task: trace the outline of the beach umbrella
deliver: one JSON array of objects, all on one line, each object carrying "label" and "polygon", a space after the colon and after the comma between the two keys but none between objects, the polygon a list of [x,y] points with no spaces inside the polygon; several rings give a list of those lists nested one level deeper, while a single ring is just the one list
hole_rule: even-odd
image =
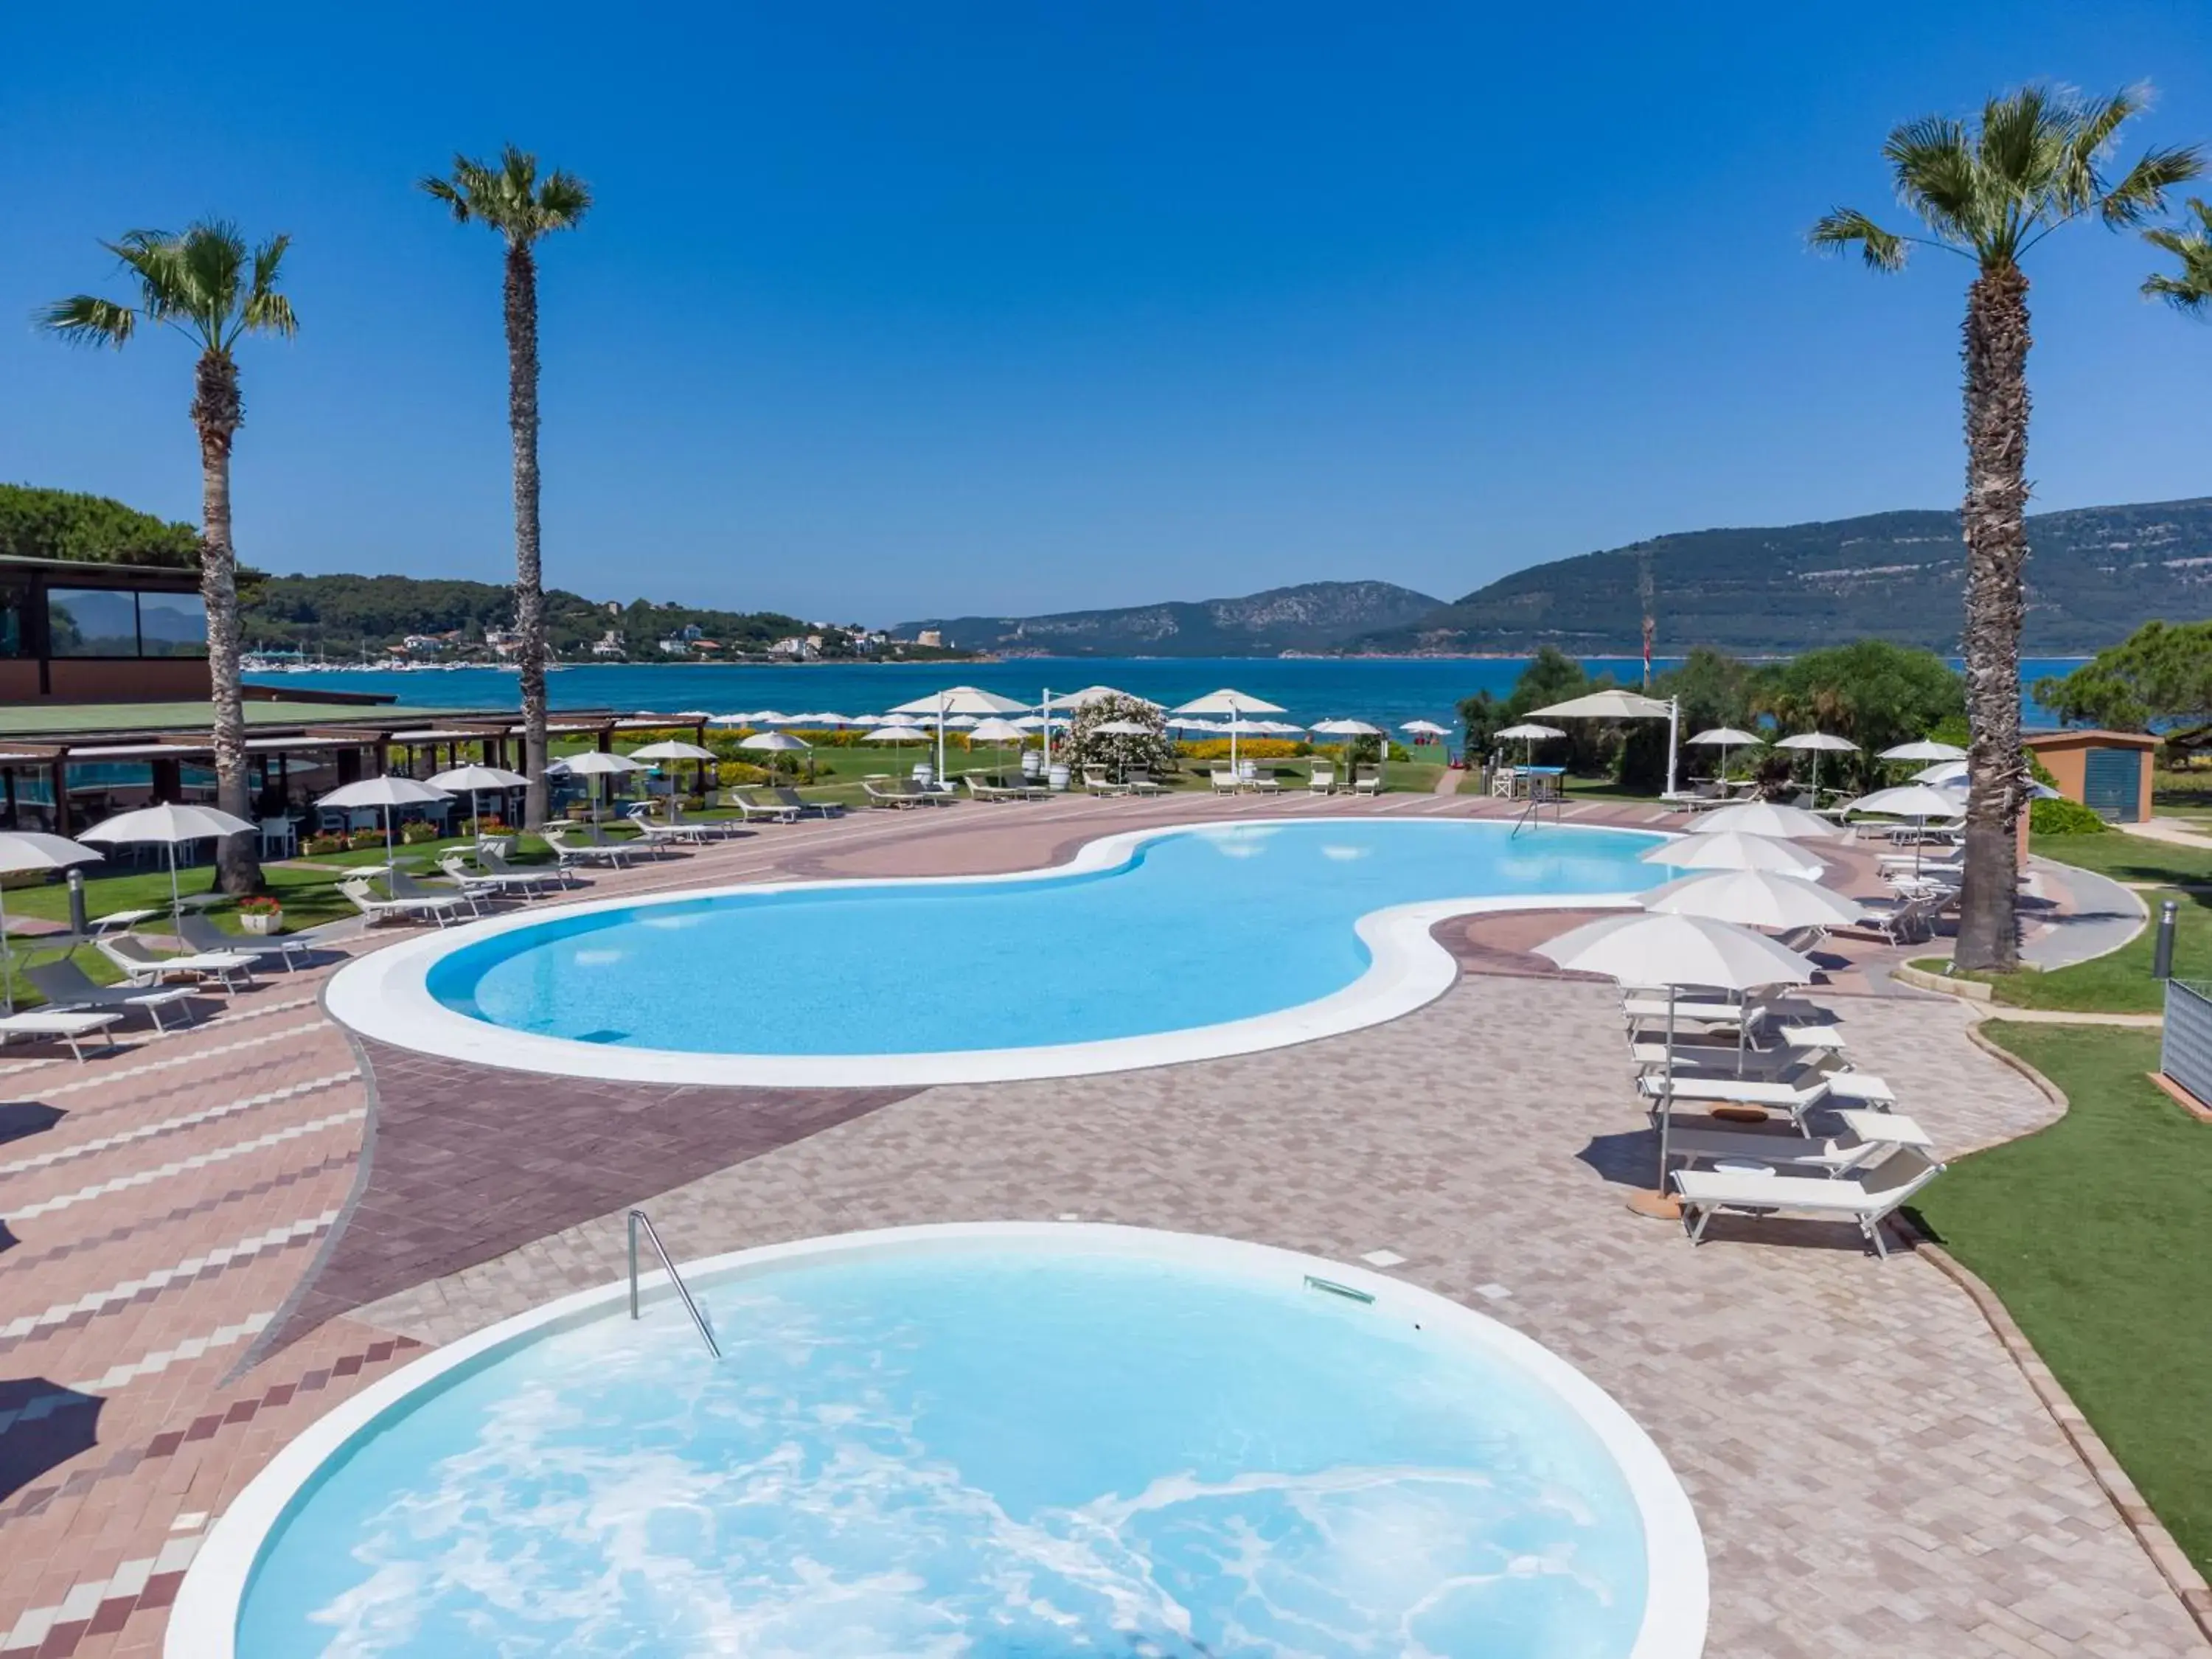
[{"label": "beach umbrella", "polygon": [[180,912],[175,854],[176,847],[181,843],[254,831],[256,825],[217,809],[197,805],[156,805],[112,816],[79,835],[80,841],[106,844],[159,843],[166,846],[172,887],[172,916]]},{"label": "beach umbrella", "polygon": [[506,769],[471,763],[437,774],[424,781],[432,787],[453,793],[468,793],[471,801],[472,833],[480,836],[480,793],[486,791],[526,787],[527,778]]},{"label": "beach umbrella", "polygon": [[1163,708],[1160,703],[1102,684],[1096,684],[1069,694],[1047,693],[1047,701],[1054,707],[1079,709],[1110,698],[1126,698],[1156,709]]},{"label": "beach umbrella", "polygon": [[1723,727],[1711,729],[1696,734],[1684,740],[1688,745],[1715,746],[1721,750],[1717,772],[1719,780],[1725,787],[1727,753],[1731,747],[1758,746],[1764,741],[1756,734],[1735,728]]},{"label": "beach umbrella", "polygon": [[1662,701],[1615,687],[1528,711],[1532,717],[1605,719],[1613,720],[1657,718],[1668,720],[1669,732],[1667,783],[1668,794],[1674,793],[1677,768],[1674,733],[1679,718],[1678,706],[1673,700]]},{"label": "beach umbrella", "polygon": [[[689,760],[699,763],[697,781],[702,795],[706,793],[706,763],[718,759],[715,751],[701,745],[678,739],[666,739],[630,751],[633,758],[656,762]],[[676,812],[672,796],[669,811],[672,821]]]},{"label": "beach umbrella", "polygon": [[[101,860],[102,854],[64,837],[40,832],[0,831],[0,874],[54,870]],[[12,958],[7,928],[3,892],[0,894],[0,1007],[12,1014]]]},{"label": "beach umbrella", "polygon": [[1776,984],[1809,984],[1816,970],[1808,959],[1749,928],[1700,916],[1644,911],[1587,922],[1535,948],[1538,952],[1567,970],[1600,975],[1629,986],[1663,986],[1667,990],[1666,1065],[1659,1110],[1660,1135],[1657,1201],[1642,1206],[1650,1213],[1680,1213],[1667,1192],[1677,990],[1683,986],[1711,987],[1739,993]]},{"label": "beach umbrella", "polygon": [[1670,838],[1639,856],[1642,861],[1686,869],[1706,871],[1763,871],[1803,878],[1818,878],[1825,866],[1786,842],[1737,831],[1724,831],[1717,834]]},{"label": "beach umbrella", "polygon": [[1787,839],[1833,838],[1841,833],[1833,823],[1800,808],[1754,800],[1719,808],[1693,820],[1687,827],[1691,835],[1712,835],[1731,831]]},{"label": "beach umbrella", "polygon": [[934,713],[938,724],[935,779],[942,782],[945,769],[944,721],[950,716],[1017,715],[1028,711],[1029,704],[970,685],[959,685],[895,707],[891,714],[925,714]]},{"label": "beach umbrella", "polygon": [[[1971,793],[1967,763],[1961,761],[1935,763],[1913,775],[1911,781],[1947,791],[1957,793],[1962,799]],[[2036,799],[2063,799],[2062,793],[2038,781],[2031,780],[2028,785],[2029,798]]]},{"label": "beach umbrella", "polygon": [[1858,752],[1859,745],[1842,737],[1817,732],[1796,734],[1779,739],[1775,745],[1778,749],[1811,752],[1814,756],[1811,786],[1816,805],[1819,788],[1820,756],[1825,752]]},{"label": "beach umbrella", "polygon": [[343,809],[377,808],[383,812],[388,867],[393,863],[392,810],[394,806],[449,800],[449,791],[402,775],[386,775],[343,786],[318,799],[317,805]]},{"label": "beach umbrella", "polygon": [[1281,714],[1286,712],[1282,707],[1229,688],[1224,688],[1174,708],[1170,713],[1181,715],[1230,716],[1232,722],[1229,728],[1231,743],[1231,771],[1237,769],[1238,726],[1235,723],[1246,715]]},{"label": "beach umbrella", "polygon": [[812,776],[811,745],[785,732],[775,731],[757,732],[741,740],[738,745],[740,750],[758,752],[781,752],[808,751],[810,757],[808,775],[811,782]]},{"label": "beach umbrella", "polygon": [[1926,784],[1913,784],[1875,791],[1844,804],[1841,811],[1846,813],[1863,813],[1912,819],[1915,830],[1914,870],[1918,873],[1926,823],[1930,818],[1949,819],[1960,816],[1964,811],[1964,799]]},{"label": "beach umbrella", "polygon": [[1880,752],[1877,758],[1886,761],[1963,761],[1969,757],[1966,750],[1952,744],[1931,739],[1922,739],[1893,746]]},{"label": "beach umbrella", "polygon": [[1802,876],[1764,871],[1721,871],[1694,873],[1645,893],[1641,900],[1647,911],[1704,917],[1757,928],[1785,929],[1843,925],[1856,921],[1861,909],[1856,902]]},{"label": "beach umbrella", "polygon": [[[582,752],[555,763],[571,775],[588,778],[611,777],[649,769],[646,764],[621,754],[592,750]],[[599,793],[597,787],[587,783],[591,803],[592,828],[596,837],[599,823]]]},{"label": "beach umbrella", "polygon": [[1016,720],[1000,717],[992,717],[977,722],[969,732],[971,745],[977,741],[988,742],[999,747],[1001,770],[1004,765],[1004,745],[1009,743],[1019,744],[1025,739],[1028,720]]},{"label": "beach umbrella", "polygon": [[1387,735],[1382,729],[1371,724],[1354,719],[1345,718],[1323,720],[1308,729],[1317,735],[1339,737],[1343,739],[1344,763],[1347,775],[1353,770],[1351,751],[1351,744],[1358,738],[1373,736],[1383,740],[1379,750],[1378,779],[1382,775],[1382,767],[1387,767]]},{"label": "beach umbrella", "polygon": [[710,716],[705,723],[710,726],[723,727],[738,727],[749,726],[753,723],[750,715],[738,713],[730,713]]},{"label": "beach umbrella", "polygon": [[1562,729],[1532,722],[1522,722],[1504,728],[1494,734],[1500,740],[1522,740],[1524,744],[1524,767],[1533,763],[1533,743],[1564,737],[1567,734]]}]

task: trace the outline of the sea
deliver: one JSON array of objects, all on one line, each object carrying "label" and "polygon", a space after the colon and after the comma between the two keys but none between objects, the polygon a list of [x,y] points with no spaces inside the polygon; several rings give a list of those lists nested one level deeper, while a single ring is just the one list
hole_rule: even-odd
[{"label": "sea", "polygon": [[[1026,658],[988,662],[779,665],[640,664],[564,665],[548,678],[552,708],[727,714],[766,711],[873,715],[957,684],[969,684],[1033,705],[1043,698],[1103,684],[1173,707],[1224,687],[1279,705],[1300,726],[1330,718],[1355,718],[1395,729],[1409,720],[1426,719],[1457,730],[1456,703],[1486,689],[1501,698],[1510,692],[1528,659],[1512,658],[1338,659],[1334,658]],[[443,711],[514,708],[518,700],[516,675],[495,669],[460,667],[398,670],[365,669],[249,674],[249,680],[269,686],[386,695],[405,707]],[[2051,723],[2025,696],[2037,678],[2070,672],[2081,659],[2037,659],[2022,662],[2023,698],[2030,720]],[[1642,681],[1640,658],[1583,658],[1585,670],[1632,687]],[[1655,673],[1674,665],[1658,659]]]}]

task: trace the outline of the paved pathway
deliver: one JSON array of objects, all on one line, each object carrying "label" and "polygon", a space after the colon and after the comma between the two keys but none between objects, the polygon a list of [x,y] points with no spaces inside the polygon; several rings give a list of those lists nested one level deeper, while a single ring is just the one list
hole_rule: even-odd
[{"label": "paved pathway", "polygon": [[2142,900],[2130,888],[2093,872],[2036,857],[2030,863],[2052,902],[2037,914],[2037,926],[2027,930],[2021,942],[2021,960],[2047,972],[2101,957],[2124,947],[2142,930],[2149,915]]},{"label": "paved pathway", "polygon": [[[1716,1654],[2175,1654],[2203,1651],[1965,1299],[1919,1261],[1876,1265],[1817,1229],[1753,1245],[1741,1228],[1698,1252],[1617,1201],[1649,1160],[1604,988],[1556,979],[1527,951],[1559,918],[1446,924],[1438,934],[1479,976],[1405,1021],[1302,1049],[1106,1079],[781,1101],[781,1125],[763,1122],[757,1091],[604,1092],[372,1053],[374,1080],[313,1003],[322,973],[274,977],[208,1026],[88,1063],[0,1056],[13,1100],[0,1113],[0,1653],[55,1658],[155,1652],[166,1606],[204,1528],[275,1449],[333,1401],[419,1350],[554,1287],[613,1278],[611,1215],[650,1193],[679,1255],[892,1220],[1068,1213],[1236,1234],[1340,1255],[1395,1248],[1415,1278],[1522,1324],[1613,1389],[1674,1456],[1705,1519],[1715,1559]],[[1415,793],[1375,801],[1079,801],[872,814],[787,827],[599,881],[595,896],[799,874],[951,872],[1047,863],[1099,833],[1141,823],[1343,811],[1489,816],[1487,802]],[[1966,1013],[1944,999],[1847,997],[1853,1043],[1954,1151],[2043,1121],[2042,1098],[1958,1035]],[[1839,992],[1881,990],[1886,948],[1850,943],[1831,959]],[[1866,855],[1826,844],[1839,884],[1871,890]],[[1645,823],[1649,810],[1577,803],[1575,821]],[[351,951],[380,941],[350,927],[332,931]]]},{"label": "paved pathway", "polygon": [[2212,848],[2212,835],[2206,834],[2191,824],[2178,819],[2154,817],[2146,822],[2116,825],[2121,831],[2142,838],[2182,846]]}]

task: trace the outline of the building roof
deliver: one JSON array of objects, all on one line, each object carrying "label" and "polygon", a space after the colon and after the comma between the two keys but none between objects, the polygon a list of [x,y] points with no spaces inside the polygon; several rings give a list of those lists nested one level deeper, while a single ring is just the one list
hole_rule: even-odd
[{"label": "building roof", "polygon": [[[0,709],[0,738],[49,738],[56,734],[206,731],[212,724],[210,706],[204,701],[99,703],[47,702],[15,705]],[[367,707],[283,701],[248,701],[243,706],[248,726],[326,726],[358,721],[384,726],[428,721],[433,711],[387,705]]]},{"label": "building roof", "polygon": [[0,553],[0,573],[15,570],[115,579],[118,582],[155,579],[195,590],[200,586],[200,574],[196,568],[177,566],[144,567],[95,560],[58,559]]},{"label": "building roof", "polygon": [[2079,744],[2108,746],[2127,746],[2148,749],[2156,749],[2163,740],[2154,734],[2121,732],[2094,728],[2069,728],[2054,731],[2037,732],[2022,735],[2023,746],[2031,749],[2068,746]]}]

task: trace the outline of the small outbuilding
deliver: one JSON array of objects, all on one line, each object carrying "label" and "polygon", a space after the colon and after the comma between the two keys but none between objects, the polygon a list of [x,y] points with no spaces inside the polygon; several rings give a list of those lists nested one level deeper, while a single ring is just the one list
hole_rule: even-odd
[{"label": "small outbuilding", "polygon": [[2061,794],[2086,805],[2110,822],[2146,823],[2153,815],[2153,772],[2160,738],[2148,734],[2091,729],[2068,729],[2026,734],[2022,744],[2047,769]]}]

